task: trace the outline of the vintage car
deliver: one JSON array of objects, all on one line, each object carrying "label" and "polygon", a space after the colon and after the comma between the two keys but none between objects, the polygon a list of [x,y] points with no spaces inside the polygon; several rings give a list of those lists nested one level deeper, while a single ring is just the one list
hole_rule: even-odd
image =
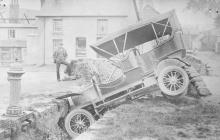
[{"label": "vintage car", "polygon": [[[86,131],[91,124],[103,114],[103,110],[107,107],[122,99],[129,97],[130,100],[149,93],[149,90],[160,89],[163,95],[167,97],[176,98],[184,94],[187,90],[189,82],[189,78],[186,72],[180,63],[185,63],[181,60],[185,57],[186,53],[183,40],[181,27],[176,16],[175,11],[171,11],[167,13],[159,15],[151,20],[143,21],[112,34],[100,40],[95,44],[91,45],[91,48],[97,53],[106,59],[115,67],[105,82],[100,81],[99,77],[99,73],[92,78],[91,83],[84,87],[82,91],[64,96],[59,98],[65,98],[68,102],[70,107],[64,122],[65,128],[69,135],[73,137]],[[114,76],[116,72],[118,76]]]}]

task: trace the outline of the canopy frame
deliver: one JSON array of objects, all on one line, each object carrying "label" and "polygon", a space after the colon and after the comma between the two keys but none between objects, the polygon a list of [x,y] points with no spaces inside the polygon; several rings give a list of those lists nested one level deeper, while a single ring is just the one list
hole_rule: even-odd
[{"label": "canopy frame", "polygon": [[118,46],[115,41],[115,37],[113,40],[113,42],[115,47],[119,55],[119,52],[120,54],[118,47]]},{"label": "canopy frame", "polygon": [[[162,42],[164,42],[166,38],[163,38],[163,36],[170,35],[170,37],[174,36],[174,32],[182,30],[177,18],[174,12],[174,10],[163,15],[159,15],[159,17],[154,18],[150,21],[144,21],[136,24],[120,31],[112,34],[103,39],[99,41],[94,45],[91,46],[97,53],[108,59],[122,53],[123,55],[126,50],[127,50],[131,48],[135,48],[135,47],[151,41],[156,41],[156,45],[158,45]],[[137,40],[135,37],[133,42],[131,39],[136,36],[137,36]],[[147,38],[145,40],[144,37],[146,33]],[[143,30],[137,30],[141,28],[143,28]],[[139,34],[141,38],[139,39],[138,39]],[[104,44],[108,42],[110,43],[108,44]],[[159,26],[156,25],[161,25]]]},{"label": "canopy frame", "polygon": [[95,48],[103,52],[109,54],[107,55],[115,56],[115,55],[103,49],[93,46]]},{"label": "canopy frame", "polygon": [[159,40],[158,42],[158,36],[154,27],[153,23],[151,23],[152,28],[154,32],[154,34],[156,38],[156,42],[158,45]]},{"label": "canopy frame", "polygon": [[167,28],[169,21],[170,18],[169,17],[166,23],[165,28],[163,32],[162,36],[164,36],[164,34]]},{"label": "canopy frame", "polygon": [[123,46],[123,54],[126,46],[127,38],[127,32],[126,32],[124,41]]}]

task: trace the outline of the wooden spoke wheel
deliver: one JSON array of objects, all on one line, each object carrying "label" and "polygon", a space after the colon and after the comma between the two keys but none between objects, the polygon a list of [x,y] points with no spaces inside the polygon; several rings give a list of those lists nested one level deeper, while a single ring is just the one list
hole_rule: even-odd
[{"label": "wooden spoke wheel", "polygon": [[66,116],[65,121],[65,128],[68,134],[72,137],[74,137],[86,131],[91,125],[94,121],[94,119],[92,115],[92,114],[85,110],[81,109],[75,109],[77,110],[73,110]]},{"label": "wooden spoke wheel", "polygon": [[189,79],[187,74],[182,68],[175,66],[167,66],[169,67],[165,67],[159,74],[158,79],[158,83],[159,87],[163,93],[165,95],[169,96],[174,97],[178,96],[182,94],[187,90],[189,82]]}]

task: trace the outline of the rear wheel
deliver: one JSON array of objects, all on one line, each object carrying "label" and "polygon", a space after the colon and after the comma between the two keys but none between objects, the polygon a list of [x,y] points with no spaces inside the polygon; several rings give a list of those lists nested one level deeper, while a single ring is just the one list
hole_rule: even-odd
[{"label": "rear wheel", "polygon": [[73,110],[66,116],[65,121],[65,128],[68,134],[72,137],[74,137],[86,131],[91,125],[94,121],[94,116],[93,118],[92,114],[85,110],[81,109],[75,109],[77,110]]},{"label": "rear wheel", "polygon": [[164,95],[168,97],[176,97],[181,95],[185,93],[187,90],[189,82],[189,79],[187,73],[181,68],[177,66],[168,66],[161,70],[158,76],[158,83],[159,87]]}]

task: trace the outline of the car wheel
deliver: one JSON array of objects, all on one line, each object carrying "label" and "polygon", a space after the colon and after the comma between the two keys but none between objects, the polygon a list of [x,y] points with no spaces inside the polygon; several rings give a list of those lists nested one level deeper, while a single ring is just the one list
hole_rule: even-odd
[{"label": "car wheel", "polygon": [[91,113],[90,113],[87,111],[83,109],[75,109],[77,110],[73,110],[66,116],[65,121],[65,128],[67,132],[71,137],[75,137],[84,132],[90,127],[93,122],[94,124],[94,118]]},{"label": "car wheel", "polygon": [[181,95],[185,93],[186,93],[188,87],[189,81],[189,79],[187,73],[181,68],[177,66],[169,66],[165,68],[159,73],[158,79],[158,83],[159,87],[161,90],[163,94],[163,95],[172,97],[176,97]]}]

